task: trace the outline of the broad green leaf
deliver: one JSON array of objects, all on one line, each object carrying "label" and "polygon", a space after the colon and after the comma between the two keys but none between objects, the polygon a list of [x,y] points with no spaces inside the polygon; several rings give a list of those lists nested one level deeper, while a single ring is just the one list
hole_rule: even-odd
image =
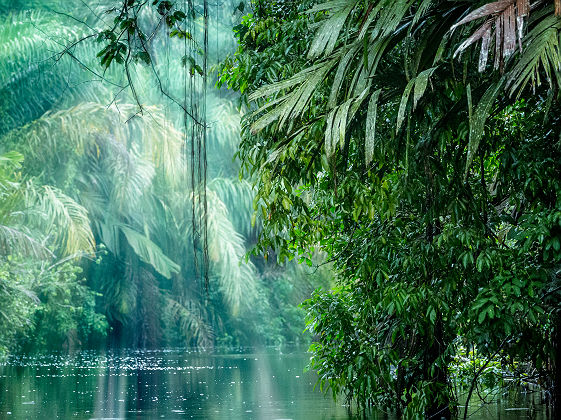
[{"label": "broad green leaf", "polygon": [[[465,173],[466,177],[469,170],[469,168],[478,149],[480,141],[483,136],[485,123],[500,92],[505,79],[503,76],[498,82],[491,84],[476,107],[473,111],[472,118],[470,118],[470,127],[468,149]],[[472,94],[470,94],[467,100],[471,102],[470,98]]]},{"label": "broad green leaf", "polygon": [[372,161],[374,150],[375,143],[376,121],[378,104],[378,100],[380,95],[381,88],[373,93],[370,99],[367,112],[366,124],[365,143],[365,160],[367,165]]},{"label": "broad green leaf", "polygon": [[483,310],[485,311],[481,311],[478,317],[478,323],[481,324],[482,324],[485,319],[487,312],[487,310]]},{"label": "broad green leaf", "polygon": [[417,108],[416,107],[418,102],[425,92],[429,77],[431,76],[434,71],[435,71],[436,67],[433,67],[428,69],[421,72],[415,79],[414,95],[413,104],[413,109]]},{"label": "broad green leaf", "polygon": [[124,225],[118,226],[125,236],[129,244],[134,250],[141,260],[150,265],[163,276],[167,278],[171,278],[171,275],[179,272],[181,267],[164,254],[164,253],[158,246],[144,235]]}]

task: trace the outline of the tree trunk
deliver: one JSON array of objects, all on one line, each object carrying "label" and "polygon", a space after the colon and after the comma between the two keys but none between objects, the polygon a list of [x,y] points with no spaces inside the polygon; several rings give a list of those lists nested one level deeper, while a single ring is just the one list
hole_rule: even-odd
[{"label": "tree trunk", "polygon": [[435,365],[438,359],[444,354],[446,347],[444,340],[442,316],[438,313],[435,325],[434,340],[428,352],[428,360],[427,373],[434,365],[435,367],[435,374],[431,377],[429,374],[429,380],[432,380],[434,384],[434,391],[440,395],[442,399],[433,398],[433,403],[427,408],[427,419],[452,419],[452,414],[450,408],[450,402],[449,395],[447,391],[448,382],[446,366],[439,367]]}]

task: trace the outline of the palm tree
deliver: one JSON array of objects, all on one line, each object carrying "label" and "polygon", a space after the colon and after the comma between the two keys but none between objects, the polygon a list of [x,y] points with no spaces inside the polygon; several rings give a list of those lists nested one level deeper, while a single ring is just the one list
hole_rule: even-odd
[{"label": "palm tree", "polygon": [[95,247],[95,241],[90,226],[86,209],[59,190],[50,186],[37,187],[33,182],[19,180],[15,172],[21,168],[23,156],[16,152],[10,152],[0,155],[0,188],[2,200],[2,205],[0,209],[0,255],[4,256],[13,255],[36,258],[50,258],[56,255],[61,257],[78,256],[82,253],[93,254]]},{"label": "palm tree", "polygon": [[[481,72],[488,73],[477,95],[469,99],[469,103],[476,103],[470,125],[470,140],[467,167],[471,163],[483,133],[483,127],[495,101],[504,93],[513,97],[528,95],[526,88],[531,85],[535,91],[545,80],[550,91],[559,87],[560,59],[558,39],[561,26],[559,2],[537,2],[531,5],[527,0],[510,0],[490,2],[416,1],[409,0],[397,1],[382,0],[366,4],[356,1],[319,3],[308,11],[319,20],[315,36],[307,54],[311,64],[289,79],[261,87],[250,96],[251,101],[282,92],[277,101],[265,104],[255,115],[259,117],[252,124],[252,130],[258,131],[276,122],[275,129],[281,129],[295,119],[302,118],[312,95],[329,81],[329,101],[322,117],[327,121],[324,142],[325,151],[328,157],[339,147],[344,148],[345,132],[362,108],[368,108],[367,119],[369,127],[375,128],[377,107],[390,103],[397,108],[395,123],[396,130],[403,129],[405,120],[421,103],[430,80],[450,71],[448,64],[458,57],[469,67],[475,67]],[[394,66],[394,70],[404,72],[405,85],[393,86],[388,66],[395,61],[395,54],[407,45],[403,66]],[[374,151],[375,130],[369,130],[364,146],[367,164],[371,161]],[[481,51],[472,51],[469,47],[481,40]],[[487,65],[490,57],[494,58],[493,68]],[[458,98],[458,102],[466,102],[466,96]],[[293,133],[299,133],[299,126],[294,126]]]},{"label": "palm tree", "polygon": [[[199,280],[203,263],[198,232],[193,230],[193,217],[204,214],[201,201],[192,198],[206,187],[197,183],[190,185],[191,162],[186,158],[183,116],[181,110],[164,98],[150,68],[136,65],[131,68],[135,86],[143,86],[134,95],[123,89],[127,82],[117,69],[96,73],[96,46],[81,42],[70,50],[71,56],[57,54],[66,46],[83,37],[88,37],[100,23],[94,16],[83,25],[60,14],[36,11],[5,14],[0,29],[0,38],[4,40],[0,53],[10,57],[0,69],[0,113],[7,116],[0,119],[0,150],[18,150],[26,156],[22,172],[48,185],[41,193],[59,207],[48,207],[40,200],[44,213],[50,217],[66,218],[68,225],[58,243],[60,248],[70,252],[72,243],[96,243],[98,252],[103,253],[100,264],[83,261],[89,286],[103,295],[98,301],[98,307],[107,317],[122,345],[155,346],[165,341],[181,339],[183,343],[208,346],[220,335],[248,333],[242,322],[231,322],[231,318],[246,319],[256,315],[248,309],[258,307],[265,313],[270,298],[264,290],[259,271],[251,260],[244,261],[244,256],[257,237],[257,228],[251,226],[250,216],[253,206],[253,192],[250,185],[237,179],[238,163],[231,158],[238,142],[239,114],[232,104],[234,97],[219,91],[210,92],[208,102],[217,112],[209,116],[208,148],[211,158],[206,189],[210,283],[209,292]],[[163,64],[169,57],[180,56],[181,46],[163,41],[156,49],[155,67],[163,72]],[[162,78],[168,94],[180,97],[183,90],[183,77],[180,70]],[[85,222],[85,211],[93,236],[84,236],[75,225]],[[82,72],[76,60],[91,70]],[[139,109],[137,100],[150,101]],[[74,208],[85,209],[78,217]]]}]

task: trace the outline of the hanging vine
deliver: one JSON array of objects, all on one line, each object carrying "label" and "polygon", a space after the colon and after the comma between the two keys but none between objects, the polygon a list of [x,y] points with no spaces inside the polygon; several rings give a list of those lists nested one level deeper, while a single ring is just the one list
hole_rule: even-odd
[{"label": "hanging vine", "polygon": [[[208,63],[207,59],[208,43],[208,0],[203,0],[202,10],[190,0],[175,2],[164,0],[123,0],[118,7],[113,7],[105,10],[105,14],[115,16],[111,25],[96,34],[97,42],[103,46],[98,55],[102,67],[107,70],[113,62],[122,65],[125,71],[126,83],[121,89],[129,89],[138,106],[138,115],[145,111],[138,94],[131,72],[131,64],[144,63],[150,67],[162,94],[182,109],[186,159],[189,165],[190,185],[192,204],[191,210],[194,263],[196,271],[204,281],[204,286],[208,291],[209,273],[207,219],[208,209],[206,192],[207,188],[207,118],[206,106]],[[167,28],[166,33],[168,37],[183,40],[183,55],[181,62],[183,69],[183,98],[176,98],[163,85],[151,51],[153,41],[162,27]],[[202,34],[198,34],[195,22],[198,17],[202,17],[203,25]],[[105,22],[102,16],[97,16],[101,21]],[[201,60],[197,60],[196,56],[201,56]]]}]

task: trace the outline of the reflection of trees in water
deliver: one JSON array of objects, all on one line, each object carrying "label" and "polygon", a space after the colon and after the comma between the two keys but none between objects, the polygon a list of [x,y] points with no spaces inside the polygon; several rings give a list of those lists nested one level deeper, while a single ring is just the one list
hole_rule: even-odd
[{"label": "reflection of trees in water", "polygon": [[[347,409],[314,389],[316,374],[303,371],[310,355],[303,352],[280,354],[274,349],[250,354],[216,354],[175,351],[100,353],[77,354],[74,358],[60,356],[26,359],[25,366],[17,367],[18,362],[0,367],[0,418],[9,410],[13,419],[44,418],[151,418],[163,415],[167,418],[177,415],[194,416],[200,418],[319,418],[349,419]],[[472,402],[473,411],[479,410],[472,418],[479,420],[490,418],[514,418],[523,412],[512,408],[531,408],[538,418],[546,413],[537,393],[522,394],[519,389],[513,389],[509,395],[499,396],[501,400],[480,407],[476,400]]]}]

